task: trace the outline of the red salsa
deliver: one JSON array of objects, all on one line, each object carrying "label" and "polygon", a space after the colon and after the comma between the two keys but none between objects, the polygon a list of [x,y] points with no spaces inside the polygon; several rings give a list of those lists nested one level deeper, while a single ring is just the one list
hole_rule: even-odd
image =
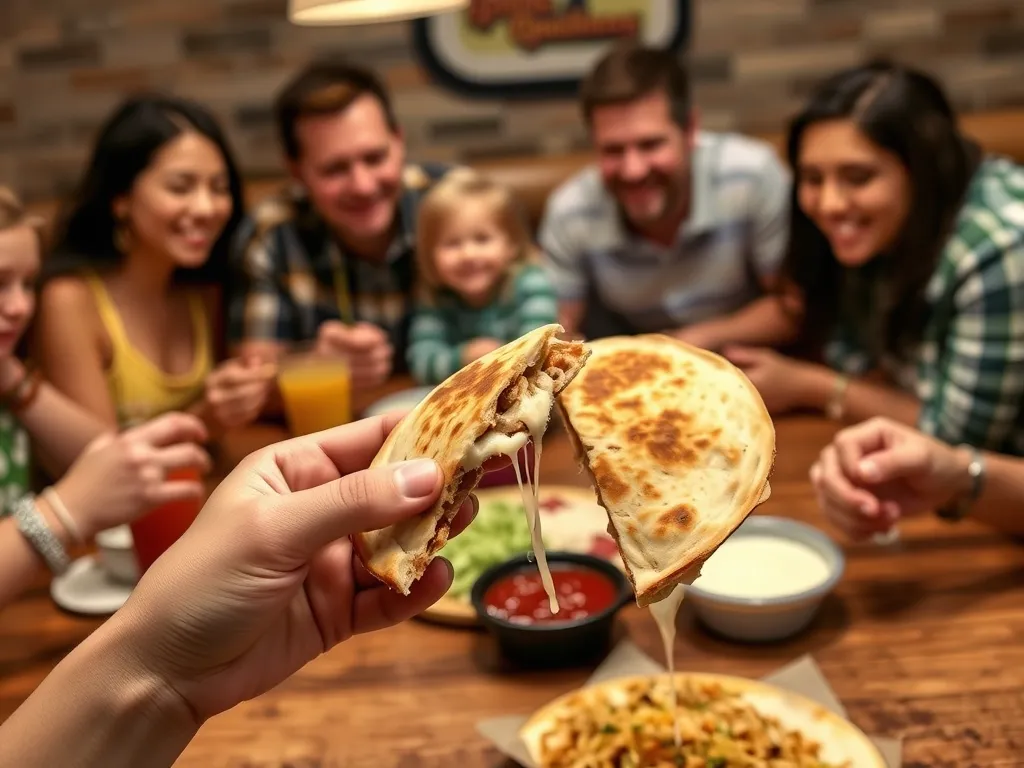
[{"label": "red salsa", "polygon": [[615,602],[617,590],[616,585],[609,577],[598,571],[588,568],[561,567],[553,566],[551,572],[560,610],[556,615],[551,612],[550,603],[542,584],[540,573],[535,569],[519,571],[501,578],[488,588],[483,599],[488,614],[497,618],[520,624],[548,623],[577,620],[602,612]]}]

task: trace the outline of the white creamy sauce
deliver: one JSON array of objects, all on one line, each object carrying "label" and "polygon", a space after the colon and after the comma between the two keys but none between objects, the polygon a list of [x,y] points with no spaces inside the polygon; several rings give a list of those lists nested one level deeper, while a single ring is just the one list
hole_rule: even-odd
[{"label": "white creamy sauce", "polygon": [[695,581],[695,585],[705,591],[728,597],[759,599],[779,597],[798,593],[819,586],[830,577],[829,565],[823,556],[807,545],[790,539],[771,535],[742,535],[725,541],[705,562],[700,578]]}]

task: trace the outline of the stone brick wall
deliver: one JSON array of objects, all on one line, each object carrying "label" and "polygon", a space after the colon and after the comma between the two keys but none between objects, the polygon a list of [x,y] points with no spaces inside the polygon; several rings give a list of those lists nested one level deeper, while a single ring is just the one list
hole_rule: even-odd
[{"label": "stone brick wall", "polygon": [[[569,100],[517,103],[512,109],[500,101],[465,101],[433,85],[413,57],[406,23],[353,28],[298,28],[285,21],[285,0],[0,0],[0,177],[32,200],[64,192],[76,176],[98,121],[129,91],[145,87],[168,89],[205,101],[225,123],[245,172],[252,176],[278,174],[281,168],[269,111],[270,97],[292,71],[313,54],[340,50],[379,69],[393,90],[414,157],[450,160],[505,154],[557,152],[580,147],[585,139],[574,104]],[[876,54],[894,55],[929,69],[944,79],[958,107],[967,112],[1024,103],[1024,0],[693,0],[695,20],[692,54],[697,99],[706,126],[723,129],[777,130],[800,102],[810,84],[829,71]]]}]

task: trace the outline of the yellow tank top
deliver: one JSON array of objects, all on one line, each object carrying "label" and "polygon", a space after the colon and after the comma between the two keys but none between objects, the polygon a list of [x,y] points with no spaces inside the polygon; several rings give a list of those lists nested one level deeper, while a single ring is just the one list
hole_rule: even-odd
[{"label": "yellow tank top", "polygon": [[102,322],[112,344],[112,361],[106,373],[107,384],[117,411],[119,424],[124,425],[148,419],[172,410],[181,410],[200,398],[203,392],[206,377],[211,371],[214,363],[210,341],[210,330],[201,296],[194,292],[187,295],[195,342],[194,361],[191,371],[178,375],[167,374],[131,344],[116,306],[101,279],[94,274],[84,276],[92,292]]}]

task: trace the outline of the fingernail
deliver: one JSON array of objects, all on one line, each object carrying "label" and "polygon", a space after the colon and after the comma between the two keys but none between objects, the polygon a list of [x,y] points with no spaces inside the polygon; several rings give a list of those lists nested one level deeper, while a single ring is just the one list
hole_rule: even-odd
[{"label": "fingernail", "polygon": [[862,477],[867,480],[872,481],[876,481],[879,477],[879,471],[877,466],[872,460],[865,460],[859,463],[859,470]]},{"label": "fingernail", "polygon": [[406,498],[415,499],[424,497],[433,492],[437,481],[437,464],[431,459],[419,459],[404,463],[395,470],[394,479],[399,492]]},{"label": "fingernail", "polygon": [[862,513],[868,516],[875,516],[876,512],[875,505],[872,503],[866,502],[861,505],[860,509]]}]

